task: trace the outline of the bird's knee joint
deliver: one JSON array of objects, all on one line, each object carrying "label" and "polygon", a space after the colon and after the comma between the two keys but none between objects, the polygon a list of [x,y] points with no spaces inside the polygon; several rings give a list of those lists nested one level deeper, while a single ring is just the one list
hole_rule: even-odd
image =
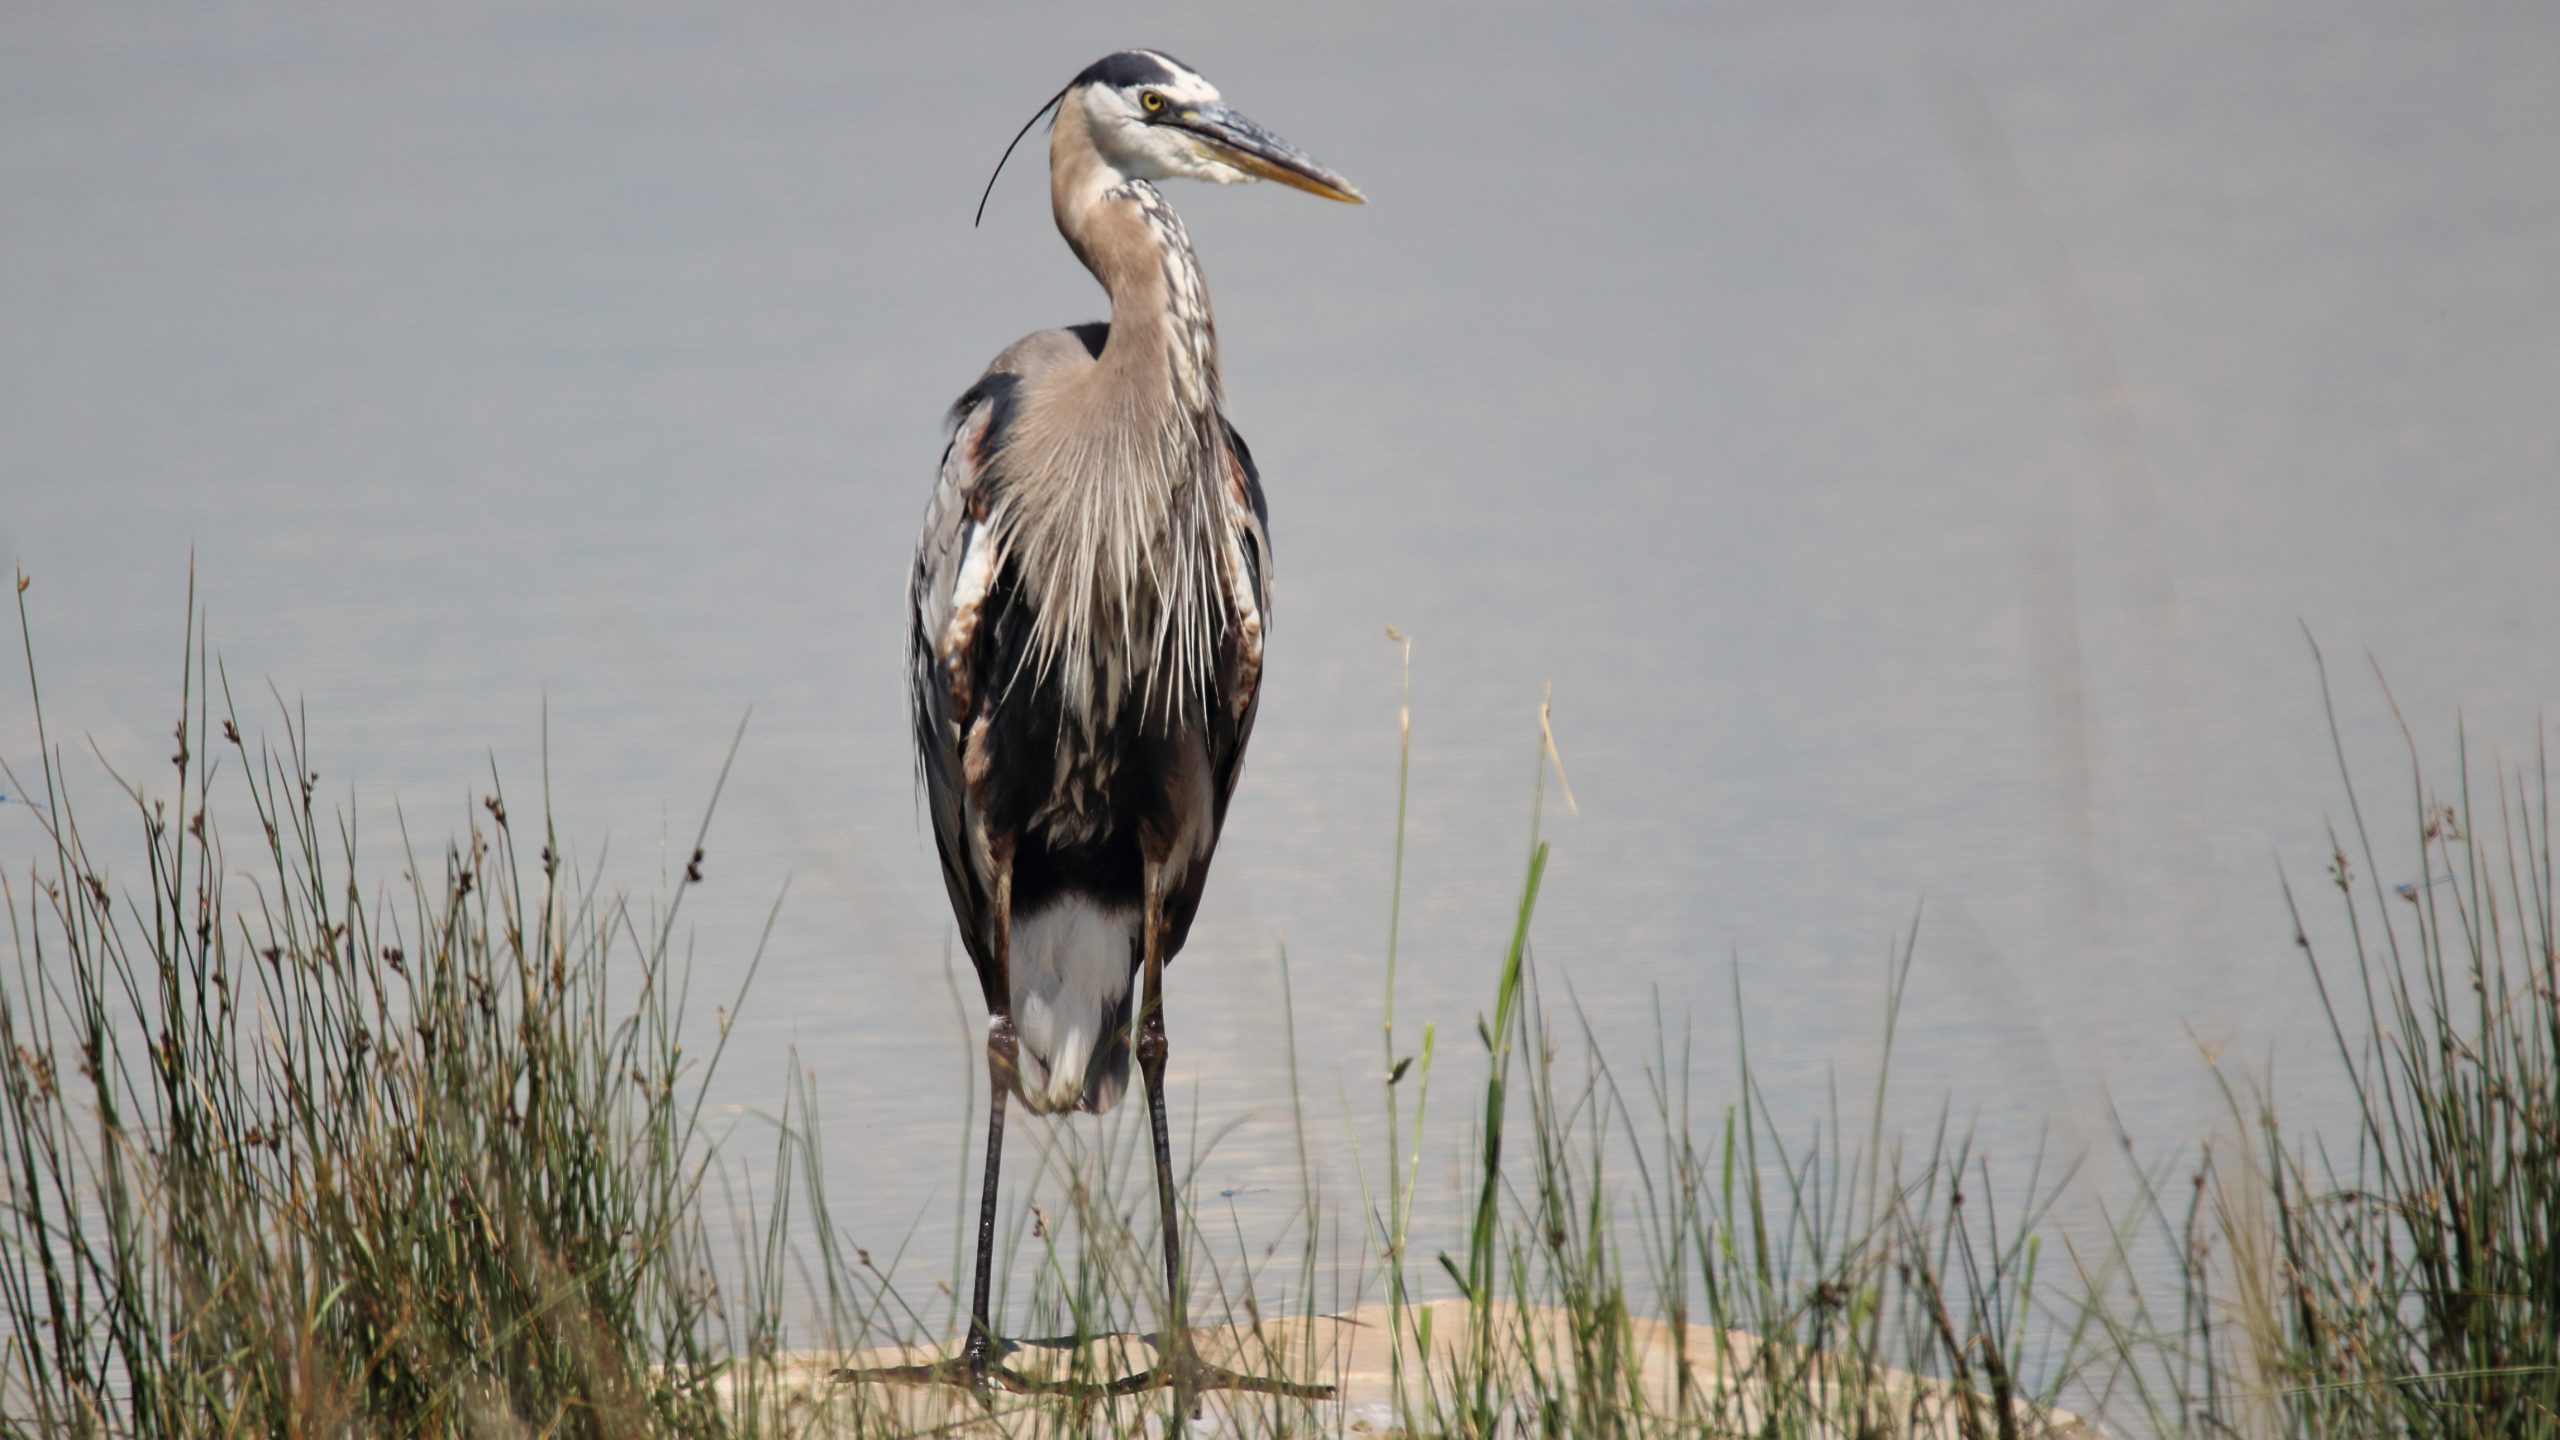
[{"label": "bird's knee joint", "polygon": [[1169,1044],[1160,1023],[1141,1024],[1134,1051],[1141,1064],[1151,1068],[1161,1066],[1169,1053]]},{"label": "bird's knee joint", "polygon": [[1009,1067],[1018,1059],[1018,1034],[1010,1016],[998,1016],[991,1021],[986,1038],[986,1048],[991,1059],[999,1060]]}]

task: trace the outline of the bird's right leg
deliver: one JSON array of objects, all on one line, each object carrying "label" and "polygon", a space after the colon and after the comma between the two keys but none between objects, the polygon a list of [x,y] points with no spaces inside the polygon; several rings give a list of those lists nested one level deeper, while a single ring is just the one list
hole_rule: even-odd
[{"label": "bird's right leg", "polygon": [[1162,862],[1151,855],[1144,862],[1141,962],[1142,997],[1136,1052],[1147,1088],[1160,1211],[1167,1301],[1159,1348],[1164,1374],[1176,1396],[1169,1434],[1177,1438],[1185,1433],[1193,1401],[1196,1361],[1190,1341],[1180,1260],[1180,1214],[1170,1163],[1164,1079],[1168,1047],[1163,1021],[1162,978]]},{"label": "bird's right leg", "polygon": [[990,1320],[991,1260],[997,1214],[1002,1143],[1008,1096],[1018,1057],[1017,1037],[1010,1011],[1009,964],[1011,884],[1010,856],[999,858],[994,879],[994,934],[991,948],[993,974],[986,988],[991,1009],[986,1047],[990,1089],[988,1126],[976,1255],[971,1323],[961,1358],[964,1378],[974,1389],[984,1385],[992,1339]]}]

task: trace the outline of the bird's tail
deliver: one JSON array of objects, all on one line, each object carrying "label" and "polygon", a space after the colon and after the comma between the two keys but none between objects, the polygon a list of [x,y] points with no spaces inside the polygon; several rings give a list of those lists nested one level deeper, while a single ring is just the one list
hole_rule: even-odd
[{"label": "bird's tail", "polygon": [[1019,1045],[1012,1089],[1035,1114],[1075,1110],[1099,1114],[1114,1108],[1126,1090],[1131,1056],[1130,1023],[1134,998],[1131,927],[1125,918],[1073,897],[1016,924],[1012,947],[1013,1013]]},{"label": "bird's tail", "polygon": [[1136,987],[1125,990],[1114,1014],[1107,1015],[1103,1036],[1087,1061],[1076,1109],[1098,1115],[1109,1111],[1117,1104],[1127,1088],[1131,1056],[1131,1014]]},{"label": "bird's tail", "polygon": [[1034,1113],[1077,1111],[1099,1115],[1113,1109],[1126,1091],[1131,1060],[1130,1023],[1134,986],[1094,1018],[1099,1024],[1073,1026],[1068,1034],[1042,1036],[1046,1044],[1035,1044],[1027,1032],[1022,1033],[1012,1087],[1017,1097]]}]

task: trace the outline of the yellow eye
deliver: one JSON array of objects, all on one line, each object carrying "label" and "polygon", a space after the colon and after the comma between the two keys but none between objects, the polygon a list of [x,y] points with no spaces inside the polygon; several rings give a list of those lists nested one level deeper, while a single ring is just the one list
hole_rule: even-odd
[{"label": "yellow eye", "polygon": [[1157,91],[1149,90],[1142,93],[1141,102],[1146,112],[1153,113],[1163,111],[1166,102],[1163,95]]}]

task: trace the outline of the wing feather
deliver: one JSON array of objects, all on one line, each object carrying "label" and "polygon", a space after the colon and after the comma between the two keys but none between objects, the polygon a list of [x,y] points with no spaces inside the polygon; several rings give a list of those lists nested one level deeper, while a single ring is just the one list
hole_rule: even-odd
[{"label": "wing feather", "polygon": [[1229,454],[1227,524],[1231,558],[1226,572],[1229,637],[1223,677],[1231,727],[1213,727],[1211,757],[1217,788],[1217,812],[1220,823],[1241,771],[1242,757],[1258,712],[1265,641],[1268,633],[1270,550],[1267,508],[1258,469],[1240,433],[1222,419]]},{"label": "wing feather", "polygon": [[1167,898],[1166,915],[1169,954],[1181,950],[1201,899],[1210,867],[1208,860],[1221,835],[1259,707],[1264,641],[1268,629],[1270,556],[1267,515],[1258,469],[1240,434],[1222,419],[1228,460],[1223,519],[1227,543],[1221,566],[1226,614],[1219,659],[1220,693],[1209,696],[1201,738],[1212,794],[1211,831],[1199,863],[1189,866],[1178,889]]},{"label": "wing feather", "polygon": [[965,943],[984,986],[992,985],[993,884],[967,777],[970,736],[996,698],[993,671],[1006,664],[1002,632],[1020,628],[1022,616],[1005,612],[1015,602],[998,525],[991,524],[1012,420],[1025,386],[1092,363],[1107,341],[1107,325],[1085,325],[1030,334],[1003,351],[948,413],[949,434],[918,545],[910,586],[909,683],[920,792],[930,814],[947,889]]},{"label": "wing feather", "polygon": [[952,410],[952,425],[916,555],[910,589],[909,683],[920,792],[930,813],[946,886],[965,944],[982,976],[987,973],[990,896],[970,844],[963,765],[965,734],[977,702],[970,641],[979,626],[996,562],[994,534],[987,524],[987,479],[1003,386],[990,385],[992,374],[962,397]]}]

